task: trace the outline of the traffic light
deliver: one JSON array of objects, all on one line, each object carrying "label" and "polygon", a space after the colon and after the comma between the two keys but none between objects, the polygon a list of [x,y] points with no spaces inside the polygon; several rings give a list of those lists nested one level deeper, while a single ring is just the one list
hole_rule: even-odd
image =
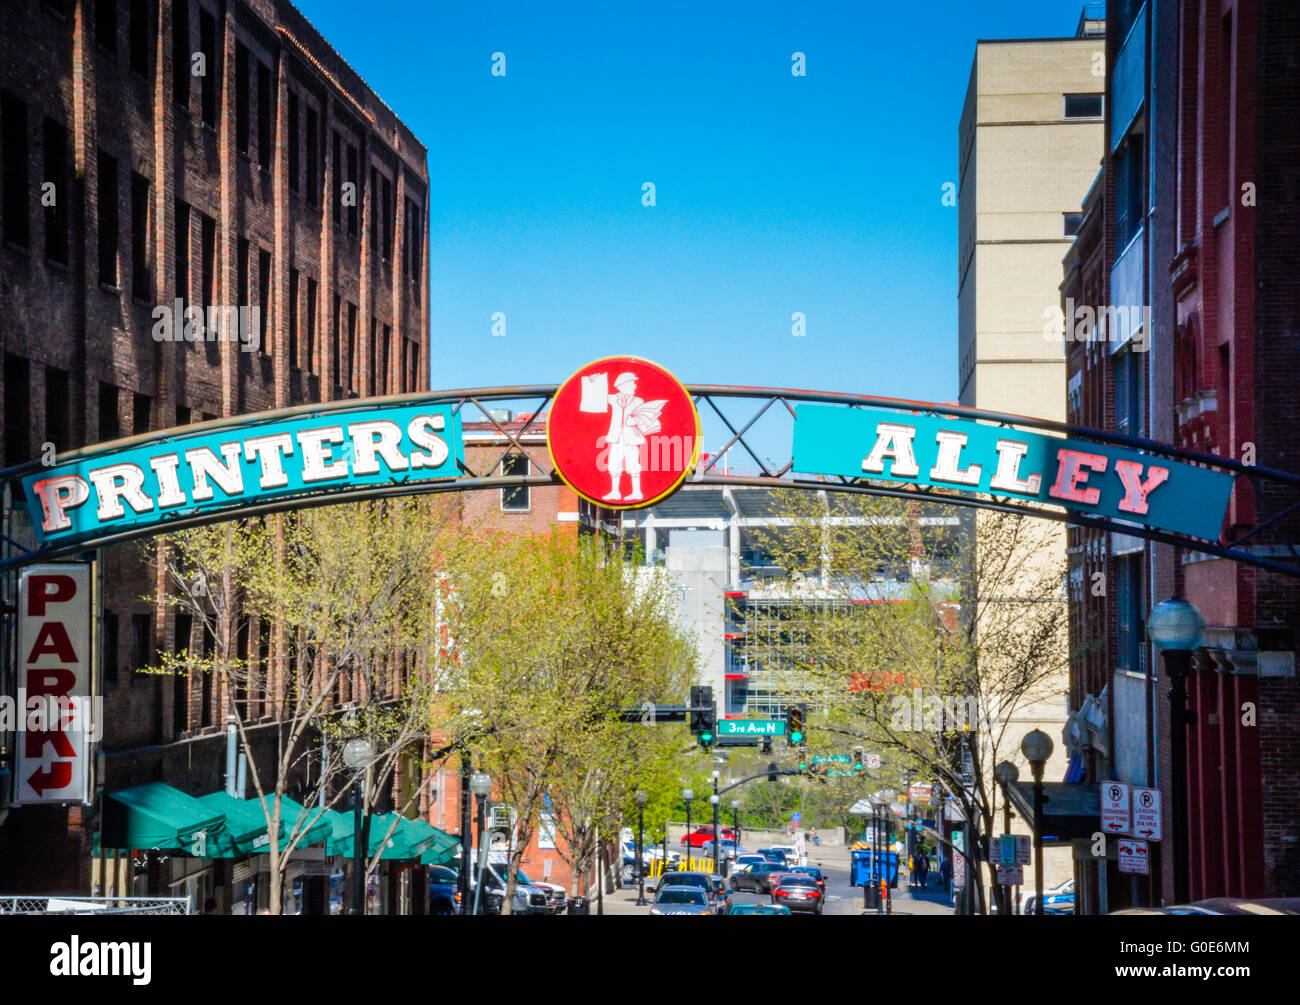
[{"label": "traffic light", "polygon": [[799,758],[798,768],[801,772],[809,770],[809,761],[808,750],[806,746],[800,746],[798,754]]},{"label": "traffic light", "polygon": [[778,766],[775,762],[769,762],[769,773],[767,779],[769,782],[773,782],[777,781],[778,775],[777,776]]},{"label": "traffic light", "polygon": [[862,747],[855,747],[853,753],[852,771],[859,772],[864,770],[864,752]]},{"label": "traffic light", "polygon": [[786,732],[788,746],[801,746],[806,738],[805,720],[806,716],[806,706],[799,705],[797,706],[787,706],[786,711]]},{"label": "traffic light", "polygon": [[772,754],[773,750],[772,738],[769,736],[763,736],[760,740],[760,750],[761,754],[766,755]]},{"label": "traffic light", "polygon": [[690,706],[689,721],[691,733],[696,736],[701,747],[707,750],[713,745],[716,737],[716,710],[711,686],[692,686],[690,693]]}]

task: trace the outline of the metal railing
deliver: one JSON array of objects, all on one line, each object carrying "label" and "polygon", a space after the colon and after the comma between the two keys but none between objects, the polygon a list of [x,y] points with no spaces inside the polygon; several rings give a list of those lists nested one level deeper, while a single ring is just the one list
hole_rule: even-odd
[{"label": "metal railing", "polygon": [[80,915],[84,914],[107,915],[187,915],[191,913],[189,897],[91,897],[57,896],[0,896],[0,915]]}]

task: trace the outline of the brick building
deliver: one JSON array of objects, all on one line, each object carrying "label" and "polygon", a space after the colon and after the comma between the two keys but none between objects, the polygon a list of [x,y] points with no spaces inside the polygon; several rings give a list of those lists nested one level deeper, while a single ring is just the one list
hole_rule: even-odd
[{"label": "brick building", "polygon": [[[1136,325],[1067,344],[1070,420],[1287,471],[1300,469],[1293,388],[1300,360],[1294,341],[1300,305],[1293,255],[1300,235],[1298,168],[1300,89],[1293,70],[1300,25],[1300,7],[1280,1],[1110,0],[1106,20],[1118,29],[1107,40],[1107,149],[1102,172],[1087,200],[1079,238],[1067,259],[1062,302],[1094,307],[1142,305],[1150,310]],[[1091,782],[1106,778],[1159,787],[1171,806],[1168,680],[1144,633],[1147,613],[1168,596],[1182,595],[1201,611],[1207,626],[1188,681],[1191,721],[1187,748],[1190,897],[1293,895],[1300,891],[1297,732],[1296,630],[1300,607],[1296,581],[1200,553],[1092,530],[1070,529],[1072,662],[1071,728]],[[1150,879],[1080,867],[1085,911],[1172,900],[1173,863],[1167,840],[1155,847]],[[1258,520],[1281,514],[1285,502],[1242,486],[1224,527],[1230,538]],[[1300,532],[1290,515],[1258,549],[1271,556]]]},{"label": "brick building", "polygon": [[[106,440],[247,412],[314,402],[427,389],[429,352],[428,218],[429,186],[426,148],[291,3],[282,0],[4,0],[0,68],[0,339],[4,350],[2,467]],[[225,762],[221,700],[207,675],[191,680],[134,674],[160,650],[202,645],[197,626],[142,597],[156,592],[138,545],[100,549],[99,671],[105,703],[108,790],[161,780],[195,794],[220,788]],[[89,835],[79,807],[12,809],[0,831],[0,890],[87,892]],[[283,671],[284,654],[264,635],[250,641],[272,673]],[[7,513],[7,534],[30,541],[21,508]]]}]

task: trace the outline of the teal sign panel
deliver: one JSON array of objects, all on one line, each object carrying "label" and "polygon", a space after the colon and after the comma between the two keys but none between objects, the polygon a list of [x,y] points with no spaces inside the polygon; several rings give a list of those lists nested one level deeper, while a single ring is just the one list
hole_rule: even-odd
[{"label": "teal sign panel", "polygon": [[743,737],[784,736],[785,721],[772,719],[762,720],[740,719],[725,719],[718,721],[717,737]]},{"label": "teal sign panel", "polygon": [[1218,542],[1235,478],[1228,474],[1119,447],[1068,439],[955,418],[815,404],[798,405],[794,423],[793,470],[800,475],[832,475],[892,482],[903,482],[967,492],[1030,500]]},{"label": "teal sign panel", "polygon": [[248,506],[286,497],[336,493],[363,486],[388,485],[457,477],[463,457],[460,417],[451,406],[418,404],[318,412],[281,420],[240,422],[223,428],[152,440],[59,463],[23,478],[31,518],[43,543],[56,544],[165,524],[169,519]]}]

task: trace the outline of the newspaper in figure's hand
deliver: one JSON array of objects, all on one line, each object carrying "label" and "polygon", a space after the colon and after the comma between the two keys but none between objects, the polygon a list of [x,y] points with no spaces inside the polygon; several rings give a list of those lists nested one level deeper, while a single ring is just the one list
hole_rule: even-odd
[{"label": "newspaper in figure's hand", "polygon": [[581,398],[579,410],[585,413],[607,413],[609,405],[608,374],[604,373],[600,373],[581,377]]}]

